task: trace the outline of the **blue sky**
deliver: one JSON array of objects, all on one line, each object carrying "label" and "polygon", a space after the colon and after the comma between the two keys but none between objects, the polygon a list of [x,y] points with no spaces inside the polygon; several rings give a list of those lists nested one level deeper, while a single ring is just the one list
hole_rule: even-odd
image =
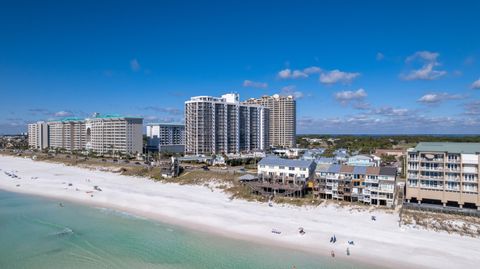
[{"label": "blue sky", "polygon": [[182,121],[184,101],[195,95],[218,95],[229,92],[239,92],[241,99],[276,93],[297,95],[298,133],[364,133],[375,134],[406,133],[480,133],[480,26],[480,1],[353,1],[101,1],[4,1],[0,9],[0,133],[13,133],[26,130],[25,124],[32,121],[67,116],[85,117],[94,112],[144,116],[146,121]]}]

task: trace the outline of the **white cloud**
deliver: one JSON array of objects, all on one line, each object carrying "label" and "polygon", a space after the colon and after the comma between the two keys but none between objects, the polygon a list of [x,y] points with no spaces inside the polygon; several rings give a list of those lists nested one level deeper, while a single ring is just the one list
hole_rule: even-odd
[{"label": "white cloud", "polygon": [[310,76],[308,75],[316,74],[321,72],[321,68],[320,68],[316,66],[312,66],[306,68],[302,70],[292,70],[288,68],[280,71],[278,73],[278,77],[282,79],[293,79],[306,78]]},{"label": "white cloud", "polygon": [[418,51],[412,55],[407,57],[405,61],[406,63],[410,63],[416,61],[423,63],[420,68],[412,70],[406,74],[402,74],[399,76],[405,80],[434,80],[439,78],[447,74],[447,71],[443,70],[437,70],[434,68],[441,65],[437,60],[439,53],[426,51]]},{"label": "white cloud", "polygon": [[382,107],[372,110],[371,113],[376,115],[389,116],[389,117],[394,116],[403,116],[407,115],[410,111],[409,109],[405,108],[395,108],[387,106],[383,107]]},{"label": "white cloud", "polygon": [[68,111],[61,111],[57,112],[53,115],[56,117],[68,117],[73,116],[73,113]]},{"label": "white cloud", "polygon": [[356,91],[343,91],[335,93],[335,99],[343,105],[345,105],[351,102],[358,102],[363,100],[367,95],[366,91],[361,88]]},{"label": "white cloud", "polygon": [[296,99],[300,99],[304,97],[304,93],[296,89],[296,86],[292,85],[290,85],[283,87],[281,90],[282,95],[290,95],[294,97]]},{"label": "white cloud", "polygon": [[379,61],[383,60],[385,57],[383,53],[379,52],[377,52],[376,56],[376,60]]},{"label": "white cloud", "polygon": [[443,92],[444,93],[429,93],[424,95],[420,98],[417,101],[421,103],[428,104],[435,104],[439,103],[443,101],[450,100],[460,99],[464,98],[464,96],[456,94],[451,94]]},{"label": "white cloud", "polygon": [[278,75],[281,79],[291,79],[304,78],[308,77],[308,74],[307,74],[302,71],[298,70],[284,69],[279,72]]},{"label": "white cloud", "polygon": [[320,76],[320,82],[326,84],[333,84],[338,82],[345,83],[349,83],[360,75],[360,73],[355,73],[343,72],[337,69],[324,73],[323,72]]},{"label": "white cloud", "polygon": [[406,58],[405,62],[411,62],[417,59],[421,59],[425,61],[431,62],[435,62],[437,59],[439,55],[439,53],[427,51],[418,51],[411,55]]},{"label": "white cloud", "polygon": [[261,88],[267,88],[268,86],[269,85],[265,82],[257,82],[249,80],[244,80],[243,85],[243,87]]},{"label": "white cloud", "polygon": [[410,71],[410,73],[402,77],[406,80],[434,80],[443,76],[447,73],[447,72],[443,70],[434,70],[434,67],[439,64],[433,63],[429,63],[424,65],[419,69]]},{"label": "white cloud", "polygon": [[140,70],[141,68],[141,67],[137,59],[135,58],[136,59],[132,59],[130,62],[130,66],[132,71],[136,72]]},{"label": "white cloud", "polygon": [[480,77],[479,79],[473,82],[471,86],[472,89],[480,89]]},{"label": "white cloud", "polygon": [[314,74],[319,73],[323,70],[322,69],[316,66],[310,66],[312,67],[308,67],[303,70],[304,73],[309,74]]}]

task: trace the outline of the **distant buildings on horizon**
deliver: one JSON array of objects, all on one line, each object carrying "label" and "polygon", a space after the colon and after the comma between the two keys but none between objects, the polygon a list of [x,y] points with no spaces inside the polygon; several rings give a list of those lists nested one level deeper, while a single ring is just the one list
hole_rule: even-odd
[{"label": "distant buildings on horizon", "polygon": [[115,152],[129,154],[141,153],[143,148],[143,119],[135,117],[127,117],[115,115],[108,115],[102,116],[96,113],[93,117],[85,119],[77,118],[66,118],[62,120],[46,122],[41,122],[33,123],[28,125],[29,146],[34,149],[57,148],[71,151],[78,150],[88,150],[99,153]]},{"label": "distant buildings on horizon", "polygon": [[[204,96],[191,97],[185,104],[185,124],[153,123],[146,124],[147,149],[163,152],[182,153],[193,155],[208,155],[264,151],[272,147],[279,147],[286,148],[295,146],[296,132],[296,100],[291,96],[281,96],[277,94],[272,96],[264,96],[257,99],[253,98],[241,102],[237,93],[229,93],[220,97]],[[85,119],[79,118],[69,118],[53,121],[40,121],[28,125],[29,146],[36,149],[59,148],[71,151],[76,150],[89,150],[101,153],[106,153],[112,151],[126,153],[141,153],[143,149],[143,119],[139,117],[126,117],[115,115],[108,115],[102,116],[96,113],[93,117]]]}]

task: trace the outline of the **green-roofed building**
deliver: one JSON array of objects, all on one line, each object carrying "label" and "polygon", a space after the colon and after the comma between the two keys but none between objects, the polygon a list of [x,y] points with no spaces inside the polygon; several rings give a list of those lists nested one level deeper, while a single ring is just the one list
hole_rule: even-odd
[{"label": "green-roofed building", "polygon": [[407,202],[428,203],[440,204],[444,206],[453,206],[461,208],[466,207],[471,208],[480,209],[479,181],[480,161],[480,143],[431,142],[421,142],[414,148],[408,150],[407,155],[407,162],[406,166],[407,174],[406,196]]}]

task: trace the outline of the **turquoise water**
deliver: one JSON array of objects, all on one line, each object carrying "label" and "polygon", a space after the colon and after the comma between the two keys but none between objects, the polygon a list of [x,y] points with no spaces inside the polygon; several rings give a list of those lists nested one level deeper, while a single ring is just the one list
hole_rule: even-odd
[{"label": "turquoise water", "polygon": [[0,268],[33,268],[37,269],[50,268],[87,268],[91,269],[100,268],[206,268],[261,268],[266,269],[291,268],[294,264],[298,269],[307,268],[363,268],[327,257],[319,257],[305,253],[222,238],[144,219],[113,210],[95,208],[64,202],[64,207],[59,206],[59,201],[5,192],[0,191]]}]

